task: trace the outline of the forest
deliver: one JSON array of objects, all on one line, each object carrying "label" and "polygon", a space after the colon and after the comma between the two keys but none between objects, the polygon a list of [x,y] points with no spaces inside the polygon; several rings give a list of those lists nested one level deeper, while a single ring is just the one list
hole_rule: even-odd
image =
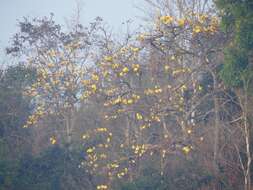
[{"label": "forest", "polygon": [[109,29],[102,18],[98,17],[89,23],[80,23],[78,11],[67,27],[56,22],[53,14],[42,17],[25,18],[18,22],[18,32],[11,38],[11,42],[4,52],[16,62],[10,63],[2,63],[0,69],[0,190],[253,190],[253,10],[253,0],[145,0],[146,5],[144,25],[136,30],[127,29],[119,38]]}]

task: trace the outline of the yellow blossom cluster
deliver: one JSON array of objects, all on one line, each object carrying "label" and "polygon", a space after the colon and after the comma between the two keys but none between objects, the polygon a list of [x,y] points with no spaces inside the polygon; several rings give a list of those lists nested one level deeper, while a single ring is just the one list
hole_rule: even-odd
[{"label": "yellow blossom cluster", "polygon": [[136,119],[138,120],[142,120],[143,118],[143,117],[140,113],[136,113]]},{"label": "yellow blossom cluster", "polygon": [[107,190],[108,188],[108,186],[103,184],[101,185],[97,185],[96,189],[99,190]]},{"label": "yellow blossom cluster", "polygon": [[146,152],[147,148],[144,143],[143,145],[142,143],[142,145],[132,145],[132,148],[134,152],[134,154],[138,155],[140,157]]},{"label": "yellow blossom cluster", "polygon": [[96,131],[99,132],[107,132],[107,128],[97,128]]},{"label": "yellow blossom cluster", "polygon": [[129,169],[125,168],[123,170],[118,173],[117,172],[117,177],[120,178],[124,177],[126,174],[127,176],[128,170]]},{"label": "yellow blossom cluster", "polygon": [[43,106],[38,106],[36,110],[32,115],[28,116],[28,118],[25,125],[22,127],[26,128],[30,126],[35,125],[38,121],[40,119],[46,114],[45,109]]},{"label": "yellow blossom cluster", "polygon": [[174,20],[175,19],[171,16],[167,15],[165,16],[161,16],[160,18],[160,22],[166,25],[171,24]]},{"label": "yellow blossom cluster", "polygon": [[105,56],[104,59],[106,62],[112,62],[113,61],[113,57],[111,56]]},{"label": "yellow blossom cluster", "polygon": [[192,13],[193,19],[191,20],[185,18],[181,18],[177,19],[173,17],[168,15],[162,16],[159,18],[159,22],[165,25],[175,25],[181,28],[183,28],[186,24],[190,24],[188,25],[191,26],[193,34],[204,33],[212,34],[216,32],[218,28],[219,22],[217,18],[217,17],[205,14],[200,14]]},{"label": "yellow blossom cluster", "polygon": [[153,87],[155,88],[149,88],[144,91],[144,94],[147,95],[152,95],[159,94],[163,92],[163,89],[161,87],[157,86]]},{"label": "yellow blossom cluster", "polygon": [[55,137],[50,137],[50,139],[49,139],[51,144],[53,145],[57,143],[55,142],[57,142]]},{"label": "yellow blossom cluster", "polygon": [[104,106],[110,106],[118,104],[129,105],[136,103],[140,98],[140,96],[135,94],[131,94],[133,95],[128,98],[124,98],[120,96],[115,99],[110,100],[104,103]]},{"label": "yellow blossom cluster", "polygon": [[210,16],[205,14],[195,14],[196,18],[197,18],[195,23],[192,24],[193,32],[195,34],[199,33],[203,33],[214,34],[218,29],[219,23],[218,18],[214,16]]},{"label": "yellow blossom cluster", "polygon": [[140,65],[138,64],[132,64],[132,68],[134,72],[138,72],[140,69]]},{"label": "yellow blossom cluster", "polygon": [[191,152],[192,147],[190,146],[184,146],[182,149],[183,153],[188,154],[189,154],[190,150]]}]

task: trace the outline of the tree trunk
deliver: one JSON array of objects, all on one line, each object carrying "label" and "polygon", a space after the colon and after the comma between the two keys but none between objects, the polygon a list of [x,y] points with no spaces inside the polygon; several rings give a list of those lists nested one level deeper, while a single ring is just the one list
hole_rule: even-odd
[{"label": "tree trunk", "polygon": [[245,179],[245,190],[250,190],[251,188],[251,170],[250,172],[251,166],[251,160],[252,162],[250,147],[250,127],[248,123],[248,102],[247,87],[245,87],[245,91],[244,106],[244,111],[243,115],[244,127],[245,137],[246,151],[247,159],[246,172],[244,177]]},{"label": "tree trunk", "polygon": [[248,112],[249,105],[248,98],[248,86],[246,81],[244,81],[243,88],[243,90],[237,90],[237,97],[239,98],[240,104],[242,110],[243,128],[243,132],[244,140],[246,148],[245,147],[246,157],[246,162],[243,167],[244,181],[244,190],[251,190],[251,165],[252,159],[251,155],[250,138],[251,137],[250,130],[250,124],[248,120],[249,113]]},{"label": "tree trunk", "polygon": [[72,148],[71,144],[72,142],[72,113],[70,112],[69,111],[66,115],[66,140],[68,149],[71,150]]}]

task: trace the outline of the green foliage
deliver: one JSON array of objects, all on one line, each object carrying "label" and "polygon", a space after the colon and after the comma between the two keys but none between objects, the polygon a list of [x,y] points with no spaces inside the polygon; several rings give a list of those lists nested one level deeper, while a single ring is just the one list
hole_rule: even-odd
[{"label": "green foliage", "polygon": [[223,67],[220,72],[220,75],[226,85],[234,87],[239,87],[241,84],[242,86],[242,77],[243,71],[247,68],[248,64],[248,59],[246,55],[246,52],[242,50],[231,48],[227,48],[225,52],[225,63],[223,66]]},{"label": "green foliage", "polygon": [[220,75],[226,85],[234,87],[238,87],[242,85],[242,79],[246,77],[241,74],[246,70],[253,69],[249,66],[253,63],[250,63],[250,57],[252,56],[253,48],[253,1],[249,0],[217,0],[216,3],[220,11],[222,18],[221,26],[228,35],[229,37],[229,42],[225,50],[225,63],[221,71]]},{"label": "green foliage", "polygon": [[[152,168],[145,168],[142,172],[139,178],[138,178],[132,182],[123,183],[120,190],[172,190],[176,189],[185,190],[199,189],[203,186],[208,186],[212,181],[214,179],[212,175],[207,172],[203,167],[199,166],[197,162],[190,161],[184,160],[179,160],[182,161],[179,165],[177,163],[172,171],[168,168],[164,175],[160,175],[160,171],[156,169]],[[172,164],[174,163],[169,163]]]},{"label": "green foliage", "polygon": [[15,177],[18,167],[19,160],[25,152],[30,150],[30,146],[27,142],[27,135],[29,135],[29,130],[23,130],[21,126],[25,123],[26,119],[30,112],[30,100],[24,97],[22,93],[24,87],[31,83],[35,77],[34,73],[32,69],[28,69],[22,66],[18,65],[19,66],[12,66],[5,70],[0,70],[0,190],[12,189],[13,181]]},{"label": "green foliage", "polygon": [[35,78],[36,78],[35,73],[32,69],[28,69],[22,66],[18,65],[18,66],[9,67],[6,71],[0,71],[2,74],[0,77],[0,132],[0,136],[4,136],[4,133],[9,134],[7,133],[15,128],[16,130],[21,129],[22,125],[24,125],[25,121],[31,110],[30,105],[30,99],[23,96],[23,91],[26,86],[32,83]]},{"label": "green foliage", "polygon": [[[69,153],[66,149],[58,147],[53,147],[44,152],[40,155],[34,156],[27,154],[21,158],[18,162],[8,161],[1,161],[0,164],[1,169],[0,172],[0,190],[5,188],[16,190],[46,190],[69,189],[80,189],[80,187],[83,187],[89,183],[84,179],[87,179],[86,173],[80,168],[78,166],[80,162],[80,155],[74,152]],[[80,183],[79,179],[83,179]]]},{"label": "green foliage", "polygon": [[134,181],[133,182],[123,183],[121,188],[119,189],[122,190],[165,190],[167,189],[167,185],[165,180],[164,177],[160,175],[159,171],[151,168],[148,168],[143,171],[141,176]]},{"label": "green foliage", "polygon": [[16,161],[5,159],[1,159],[0,162],[0,190],[11,189],[13,188],[11,188],[13,184],[12,184],[15,178],[15,175],[17,171],[18,166],[18,162]]},{"label": "green foliage", "polygon": [[15,188],[19,187],[19,189],[28,189],[26,190],[33,189],[44,189],[46,189],[44,190],[56,188],[54,189],[59,189],[59,178],[60,174],[64,173],[63,163],[61,166],[61,162],[65,163],[61,160],[64,158],[63,153],[60,149],[56,148],[48,151],[42,155],[38,157],[33,158],[31,155],[28,155],[23,158],[20,163],[19,169],[18,169],[14,183]]},{"label": "green foliage", "polygon": [[15,172],[18,159],[22,157],[25,152],[30,151],[31,147],[27,138],[31,131],[29,130],[24,130],[22,127],[30,113],[31,109],[30,104],[30,100],[22,95],[24,87],[31,83],[35,78],[35,73],[32,69],[28,69],[20,65],[12,66],[5,70],[0,71],[0,165],[3,165],[0,168],[0,174],[2,181],[2,186],[8,186],[7,180],[9,182],[11,178]]},{"label": "green foliage", "polygon": [[217,5],[220,10],[222,18],[222,27],[225,31],[230,32],[232,31],[234,34],[234,41],[237,43],[233,45],[240,45],[241,48],[249,49],[252,48],[253,40],[253,2],[250,0],[216,0]]}]

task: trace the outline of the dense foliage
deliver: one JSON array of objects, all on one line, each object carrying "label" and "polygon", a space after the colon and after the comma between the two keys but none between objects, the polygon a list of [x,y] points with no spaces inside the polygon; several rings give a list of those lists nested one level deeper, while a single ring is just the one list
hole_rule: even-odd
[{"label": "dense foliage", "polygon": [[226,48],[225,55],[225,64],[221,75],[225,82],[227,84],[231,86],[240,86],[243,80],[252,80],[252,75],[249,72],[252,72],[253,33],[253,2],[249,0],[244,1],[222,0],[217,0],[216,2],[221,11],[222,19],[221,27],[222,27],[229,37]]}]

